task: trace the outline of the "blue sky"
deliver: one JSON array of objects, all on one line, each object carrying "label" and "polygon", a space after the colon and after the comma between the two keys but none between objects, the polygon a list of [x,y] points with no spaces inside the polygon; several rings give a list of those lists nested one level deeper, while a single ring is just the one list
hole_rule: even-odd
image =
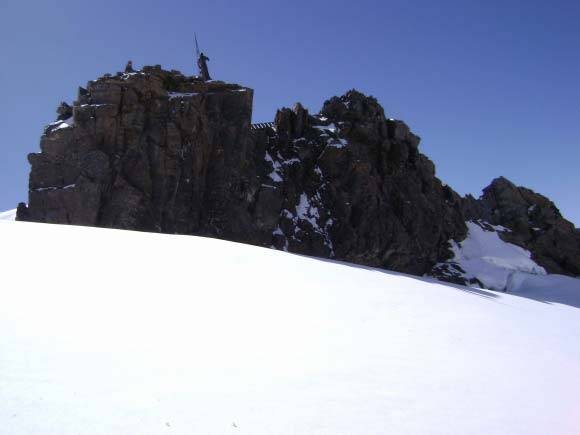
[{"label": "blue sky", "polygon": [[575,0],[433,1],[254,1],[235,2],[219,1],[66,1],[57,2],[4,0],[0,5],[0,91],[0,211],[14,208],[19,201],[27,201],[28,152],[36,152],[43,126],[55,119],[55,110],[61,100],[72,102],[78,86],[107,72],[116,73],[131,58],[136,66],[160,64],[165,68],[194,74],[194,30],[210,60],[211,76],[255,88],[254,122],[273,120],[276,109],[299,101],[316,113],[326,99],[354,88],[378,98],[388,116],[405,120],[422,139],[420,149],[435,162],[438,176],[460,193],[478,196],[494,177],[502,175],[551,198],[569,220],[580,226],[580,170],[580,2]]}]

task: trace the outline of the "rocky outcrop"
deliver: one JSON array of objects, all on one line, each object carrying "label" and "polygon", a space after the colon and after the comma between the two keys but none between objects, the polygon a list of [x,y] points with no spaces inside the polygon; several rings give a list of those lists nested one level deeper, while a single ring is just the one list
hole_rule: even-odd
[{"label": "rocky outcrop", "polygon": [[79,88],[77,102],[59,105],[57,120],[46,128],[40,142],[41,153],[30,154],[29,204],[18,205],[17,220],[208,236],[421,275],[427,273],[466,284],[465,273],[453,262],[450,241],[462,241],[467,233],[466,221],[508,228],[500,237],[530,251],[537,263],[552,273],[580,276],[580,233],[548,199],[501,177],[493,181],[478,200],[468,195],[463,199],[436,177],[434,164],[418,150],[420,140],[403,121],[387,118],[377,101],[354,90],[325,102],[319,114],[312,115],[300,104],[277,111],[274,122],[251,126],[252,89],[217,81],[205,81],[155,66],[108,75]]},{"label": "rocky outcrop", "polygon": [[[310,117],[299,104],[293,110],[283,109],[276,114],[276,132],[258,142],[264,147],[269,174],[263,182],[258,202],[259,218],[275,236],[273,244],[276,248],[417,274],[425,274],[436,261],[449,256],[448,239],[464,237],[465,227],[461,213],[459,196],[436,178],[434,164],[418,151],[419,138],[401,121],[386,119],[382,108],[374,98],[365,96],[353,90],[325,102],[320,114]],[[271,210],[280,210],[279,215],[271,214]],[[269,210],[268,219],[264,219],[265,210]]]},{"label": "rocky outcrop", "polygon": [[580,230],[576,229],[572,223],[563,218],[557,207],[547,198],[527,188],[517,186],[504,177],[499,177],[483,190],[483,194],[478,200],[469,195],[463,200],[463,212],[466,219],[483,221],[495,225],[500,225],[511,230],[498,233],[504,241],[520,246],[530,251],[534,260],[548,272],[580,277]]},{"label": "rocky outcrop", "polygon": [[253,142],[249,139],[253,90],[221,82],[206,82],[156,67],[150,67],[134,73],[121,73],[89,82],[86,89],[80,88],[78,99],[73,105],[71,118],[55,122],[47,127],[40,141],[41,153],[29,155],[31,167],[28,208],[20,207],[18,219],[31,221],[189,234],[208,234],[237,239],[241,234],[240,222],[249,219],[247,197],[253,194],[247,190],[256,182],[247,178],[253,172]]},{"label": "rocky outcrop", "polygon": [[325,102],[320,114],[311,115],[301,105],[277,111],[274,127],[251,129],[252,89],[216,81],[206,82],[158,67],[147,67],[140,71],[107,75],[80,88],[70,118],[64,105],[56,122],[48,126],[41,140],[41,153],[29,155],[31,166],[28,206],[21,204],[17,212],[20,220],[209,236],[417,274],[427,273],[436,262],[449,258],[448,241],[466,236],[461,197],[437,180],[433,163],[418,151],[419,138],[401,121],[386,118],[378,102],[353,90]]}]

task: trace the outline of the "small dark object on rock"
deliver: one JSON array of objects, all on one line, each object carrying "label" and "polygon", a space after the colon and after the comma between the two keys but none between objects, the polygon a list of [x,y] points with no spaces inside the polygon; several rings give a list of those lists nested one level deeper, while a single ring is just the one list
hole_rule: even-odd
[{"label": "small dark object on rock", "polygon": [[27,204],[22,202],[20,202],[17,207],[17,215],[16,220],[21,220],[26,221],[28,217],[28,211]]},{"label": "small dark object on rock", "polygon": [[72,104],[77,105],[91,104],[91,99],[90,94],[89,94],[87,89],[84,88],[79,86],[78,89],[77,95],[77,99],[75,103]]},{"label": "small dark object on rock", "polygon": [[134,72],[133,65],[131,60],[129,60],[126,65],[125,67],[125,71],[126,73],[130,73]]},{"label": "small dark object on rock", "polygon": [[61,103],[57,109],[57,112],[58,116],[57,120],[65,120],[69,118],[73,115],[72,107],[65,102],[61,102]]}]

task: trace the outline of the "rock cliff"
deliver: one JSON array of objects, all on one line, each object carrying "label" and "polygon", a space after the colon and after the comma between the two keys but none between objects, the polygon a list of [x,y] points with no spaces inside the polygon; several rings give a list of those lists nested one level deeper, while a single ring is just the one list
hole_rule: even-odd
[{"label": "rock cliff", "polygon": [[81,88],[69,118],[58,120],[47,127],[40,141],[41,153],[29,155],[31,167],[28,208],[20,207],[17,219],[45,222],[188,234],[225,232],[226,237],[235,237],[246,207],[246,187],[252,182],[246,177],[253,172],[253,143],[249,141],[253,90],[221,82],[205,82],[153,66],[134,73],[121,73],[89,82],[86,89]]},{"label": "rock cliff", "polygon": [[273,243],[276,248],[417,274],[426,273],[435,262],[448,256],[447,240],[462,237],[465,233],[460,197],[436,178],[434,164],[418,151],[419,138],[401,121],[385,118],[383,110],[376,100],[353,90],[340,97],[335,97],[325,102],[319,115],[311,116],[299,105],[278,111],[275,118],[275,132],[265,132],[257,141],[260,149],[265,149],[265,160],[268,165],[257,202],[259,220],[275,237]]},{"label": "rock cliff", "polygon": [[500,176],[484,189],[482,195],[478,200],[467,194],[463,201],[463,212],[466,219],[484,221],[494,225],[500,225],[511,230],[499,233],[502,239],[508,242],[522,247],[530,251],[533,259],[550,273],[555,273],[573,276],[580,276],[580,230],[575,228],[572,223],[563,218],[559,210],[548,198],[524,187],[518,187],[506,178]]},{"label": "rock cliff", "polygon": [[204,81],[156,66],[133,72],[107,75],[79,89],[78,99],[70,106],[63,104],[58,108],[58,119],[46,128],[40,142],[41,153],[30,155],[29,203],[18,206],[18,220],[209,236],[421,275],[429,272],[435,264],[450,258],[449,241],[466,237],[466,219],[481,219],[515,229],[512,241],[534,250],[536,257],[554,272],[578,275],[578,231],[561,217],[556,208],[545,198],[498,178],[480,199],[462,198],[436,177],[434,164],[418,150],[419,139],[403,121],[386,118],[382,107],[372,98],[353,90],[325,102],[319,114],[310,115],[300,104],[277,111],[273,124],[251,125],[253,90],[241,86],[217,81]]}]

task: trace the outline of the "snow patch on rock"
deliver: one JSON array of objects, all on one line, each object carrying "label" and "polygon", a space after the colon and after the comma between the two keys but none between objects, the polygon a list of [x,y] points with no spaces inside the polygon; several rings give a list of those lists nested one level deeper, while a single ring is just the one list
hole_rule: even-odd
[{"label": "snow patch on rock", "polygon": [[67,190],[72,189],[76,187],[76,184],[70,184],[63,187],[49,187],[37,188],[33,190],[37,192],[46,191],[63,190]]},{"label": "snow patch on rock", "polygon": [[[468,235],[462,242],[450,241],[454,257],[447,262],[436,265],[434,269],[443,275],[452,276],[459,276],[469,281],[474,282],[478,281],[487,288],[494,290],[507,291],[513,291],[517,289],[517,283],[522,281],[521,275],[546,275],[545,269],[533,261],[530,252],[518,246],[504,241],[499,237],[499,233],[510,230],[500,226],[493,226],[484,222],[466,222],[468,229]],[[446,272],[447,268],[452,270]]]},{"label": "snow patch on rock", "polygon": [[334,222],[330,215],[329,211],[324,209],[322,214],[319,208],[322,203],[321,193],[318,191],[310,198],[306,193],[302,193],[298,203],[295,208],[295,215],[287,210],[282,211],[285,216],[293,221],[295,234],[300,231],[300,221],[309,223],[313,231],[323,237],[324,245],[328,248],[330,258],[335,257],[334,248],[330,234],[330,230]]},{"label": "snow patch on rock", "polygon": [[300,201],[296,208],[296,215],[299,219],[308,221],[312,225],[315,230],[320,230],[318,223],[319,216],[318,208],[310,204],[310,202],[306,194],[302,193],[300,197]]},{"label": "snow patch on rock", "polygon": [[63,129],[71,128],[74,127],[74,119],[72,116],[64,120],[59,120],[49,124],[50,130],[52,132]]},{"label": "snow patch on rock", "polygon": [[324,125],[312,126],[316,129],[321,131],[320,137],[327,137],[326,142],[328,146],[336,148],[342,148],[349,144],[346,139],[339,137],[339,128],[333,122],[328,125]]},{"label": "snow patch on rock", "polygon": [[281,165],[278,161],[273,159],[269,153],[270,152],[266,152],[265,155],[265,161],[271,164],[273,168],[273,170],[269,175],[270,179],[275,182],[282,182],[283,180],[281,175],[282,175],[281,171],[282,169]]},{"label": "snow patch on rock", "polygon": [[191,97],[200,94],[197,92],[186,93],[172,92],[168,92],[169,99],[182,98],[187,97]]}]

